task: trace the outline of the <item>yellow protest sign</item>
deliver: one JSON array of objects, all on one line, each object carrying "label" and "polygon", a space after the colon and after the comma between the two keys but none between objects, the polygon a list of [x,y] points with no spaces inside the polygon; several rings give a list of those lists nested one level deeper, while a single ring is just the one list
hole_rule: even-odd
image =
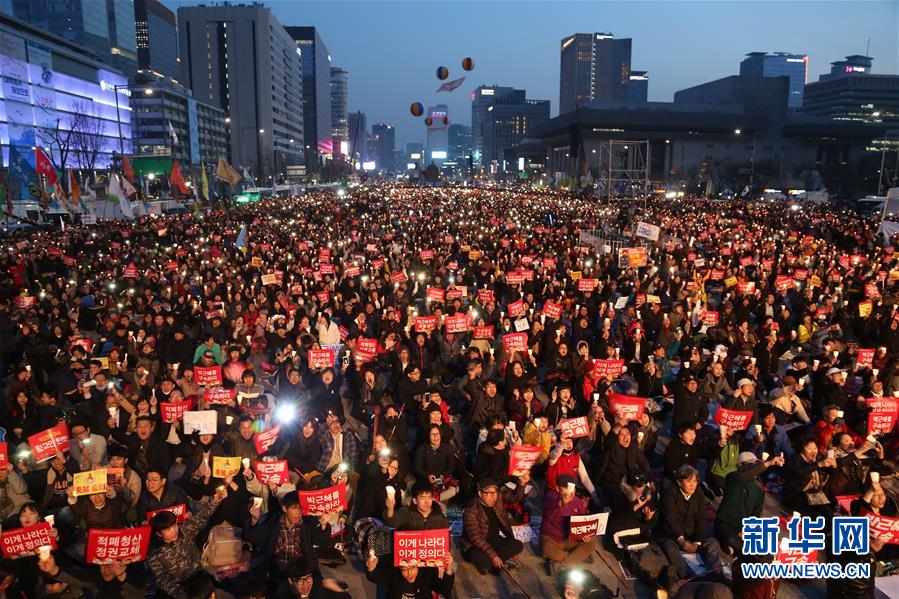
[{"label": "yellow protest sign", "polygon": [[107,469],[97,469],[73,474],[73,482],[74,496],[93,495],[91,494],[105,493],[107,484]]},{"label": "yellow protest sign", "polygon": [[583,275],[581,271],[571,271],[571,278],[573,281],[577,281],[581,279]]},{"label": "yellow protest sign", "polygon": [[215,478],[222,478],[235,476],[239,473],[241,465],[241,457],[229,457],[213,456],[212,467],[212,476]]},{"label": "yellow protest sign", "polygon": [[736,277],[732,276],[733,277],[729,277],[724,280],[725,285],[727,288],[732,287],[736,285],[738,281]]},{"label": "yellow protest sign", "polygon": [[863,318],[869,317],[873,309],[873,305],[871,301],[865,301],[858,304],[859,316]]}]

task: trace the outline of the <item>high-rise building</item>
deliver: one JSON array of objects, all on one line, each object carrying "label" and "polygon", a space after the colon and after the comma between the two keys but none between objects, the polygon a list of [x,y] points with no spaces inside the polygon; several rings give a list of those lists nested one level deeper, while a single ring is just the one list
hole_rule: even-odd
[{"label": "high-rise building", "polygon": [[646,103],[648,100],[648,87],[649,79],[647,71],[640,71],[632,70],[629,78],[628,91],[628,101],[631,103]]},{"label": "high-rise building", "polygon": [[426,118],[430,118],[430,125],[427,125],[427,137],[426,142],[428,155],[426,162],[434,162],[439,164],[447,159],[449,146],[448,134],[449,118],[447,105],[442,104],[434,106],[429,106],[425,114]]},{"label": "high-rise building", "polygon": [[380,122],[374,124],[372,128],[372,135],[370,139],[370,156],[376,163],[378,169],[384,171],[390,171],[394,169],[395,129],[391,124]]},{"label": "high-rise building", "polygon": [[[514,148],[532,129],[549,120],[550,100],[527,100],[525,90],[512,89],[511,91],[501,94],[495,94],[478,121],[482,146],[481,151],[481,168],[488,168],[492,171],[504,170],[503,162],[506,151]],[[483,89],[498,89],[496,88],[478,88],[475,92],[480,100]]]},{"label": "high-rise building", "polygon": [[560,88],[559,113],[563,114],[591,101],[627,102],[630,98],[628,90],[630,82],[631,68],[631,48],[632,42],[631,38],[616,39],[610,33],[576,33],[561,39]]},{"label": "high-rise building", "polygon": [[449,158],[454,161],[465,161],[467,167],[467,162],[472,150],[472,132],[471,128],[463,125],[453,123],[449,125],[448,134]]},{"label": "high-rise building", "polygon": [[42,147],[56,168],[62,170],[69,168],[89,170],[109,168],[117,155],[131,153],[131,133],[132,111],[127,78],[80,45],[51,34],[44,29],[3,14],[0,18],[0,62],[3,66],[3,97],[0,101],[0,128],[4,133],[0,146],[4,166],[9,167],[7,192],[12,200],[36,201],[41,198],[34,175],[36,145]]},{"label": "high-rise building", "polygon": [[873,58],[866,56],[852,55],[843,60],[831,63],[831,72],[820,76],[818,81],[806,84],[801,112],[843,121],[870,122],[886,122],[899,126],[899,76],[895,75],[872,73]]},{"label": "high-rise building", "polygon": [[134,8],[137,51],[137,63],[139,69],[150,70],[163,75],[177,79],[181,77],[178,55],[178,38],[177,19],[174,13],[157,0],[134,0]]},{"label": "high-rise building", "polygon": [[293,39],[301,57],[303,84],[304,143],[307,171],[316,172],[327,154],[332,154],[332,139],[331,94],[330,90],[331,74],[330,69],[331,57],[316,27],[286,27],[287,32]]},{"label": "high-rise building", "polygon": [[348,138],[350,159],[354,161],[358,164],[364,161],[368,160],[368,135],[366,114],[359,111],[348,114],[348,130],[349,134]]},{"label": "high-rise building", "polygon": [[795,54],[780,52],[771,53],[761,52],[753,52],[746,55],[740,66],[740,76],[775,77],[786,76],[790,79],[788,106],[790,108],[797,109],[802,106],[804,89],[807,79],[808,56],[803,54]]},{"label": "high-rise building", "polygon": [[295,43],[268,8],[260,4],[247,5],[186,6],[178,9],[178,26],[180,38],[182,83],[191,89],[195,100],[221,107],[227,114],[226,119],[230,127],[230,161],[234,164],[251,168],[256,173],[257,183],[269,183],[288,166],[301,165],[303,161],[303,121],[295,117],[302,112],[303,85],[300,60]]},{"label": "high-rise building", "polygon": [[37,28],[83,46],[101,60],[131,76],[137,66],[136,41],[133,0],[9,0],[0,4],[0,8],[9,14]]},{"label": "high-rise building", "polygon": [[349,127],[348,114],[349,110],[348,93],[348,72],[341,68],[331,66],[331,115],[333,150],[335,154],[339,153],[345,156],[349,156]]},{"label": "high-rise building", "polygon": [[514,91],[512,87],[493,86],[480,86],[471,94],[472,108],[471,122],[472,138],[473,160],[475,164],[482,165],[481,159],[484,147],[482,124],[486,116],[487,110],[493,103],[496,97],[502,96],[510,93]]}]

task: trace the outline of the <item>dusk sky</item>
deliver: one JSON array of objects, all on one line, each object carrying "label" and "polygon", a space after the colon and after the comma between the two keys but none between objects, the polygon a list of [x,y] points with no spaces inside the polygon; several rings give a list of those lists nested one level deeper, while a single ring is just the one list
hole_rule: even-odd
[{"label": "dusk sky", "polygon": [[[283,25],[310,25],[318,27],[332,58],[332,65],[349,70],[350,108],[367,113],[369,129],[374,122],[385,121],[397,126],[397,147],[426,140],[423,119],[411,117],[408,107],[413,102],[449,104],[450,121],[470,125],[470,92],[480,84],[506,85],[526,89],[530,99],[550,99],[552,116],[558,113],[560,38],[575,32],[606,32],[633,39],[632,69],[649,71],[649,101],[670,101],[676,90],[737,73],[743,56],[750,51],[783,51],[809,54],[809,82],[829,70],[829,63],[850,54],[864,54],[869,38],[875,73],[897,73],[899,54],[899,1],[767,2],[721,0],[716,2],[656,1],[539,2],[518,0],[441,2],[321,1],[278,0],[265,2]],[[437,66],[448,66],[451,79],[467,76],[463,85],[452,93],[435,93],[440,81],[434,76]],[[475,70],[466,74],[460,64],[465,56],[474,58]],[[194,1],[164,0],[169,7],[198,4]]]}]

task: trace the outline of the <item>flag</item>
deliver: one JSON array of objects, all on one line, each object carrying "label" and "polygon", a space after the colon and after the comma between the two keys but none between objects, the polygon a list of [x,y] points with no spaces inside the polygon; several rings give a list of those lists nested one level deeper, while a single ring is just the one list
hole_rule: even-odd
[{"label": "flag", "polygon": [[39,146],[37,146],[35,161],[37,174],[45,175],[47,181],[51,186],[57,184],[58,182],[57,174],[49,158]]},{"label": "flag", "polygon": [[122,169],[125,176],[125,180],[129,182],[133,182],[135,178],[135,173],[127,158],[123,156],[122,159]]},{"label": "flag", "polygon": [[70,188],[70,192],[71,202],[74,207],[78,207],[80,203],[80,197],[82,194],[80,186],[76,175],[74,169],[69,169]]},{"label": "flag", "polygon": [[242,250],[246,248],[247,226],[243,225],[239,233],[236,241],[236,245],[237,249],[241,249]]},{"label": "flag", "polygon": [[36,184],[37,176],[34,169],[25,157],[15,145],[9,145],[9,174],[10,180],[14,180],[19,182],[21,186],[19,199],[27,201],[35,201],[41,197],[40,190]]},{"label": "flag", "polygon": [[248,182],[248,186],[251,187],[255,187],[255,182],[249,173],[246,167],[243,167],[243,180]]},{"label": "flag", "polygon": [[84,193],[88,198],[88,199],[92,201],[97,201],[97,196],[95,190],[91,186],[90,179],[89,176],[86,180],[85,185],[86,192]]},{"label": "flag", "polygon": [[233,190],[240,182],[242,176],[232,167],[228,164],[224,157],[219,157],[216,173],[216,179],[227,182]]},{"label": "flag", "polygon": [[170,182],[173,186],[173,190],[187,196],[190,192],[186,185],[177,161],[173,160],[171,172],[169,178]]},{"label": "flag", "polygon": [[123,177],[122,182],[122,189],[129,200],[133,200],[138,199],[139,195],[138,190],[129,182],[127,178]]},{"label": "flag", "polygon": [[209,201],[209,194],[208,183],[205,169],[205,165],[201,160],[201,189],[202,197],[204,201]]},{"label": "flag", "polygon": [[120,209],[124,218],[133,220],[135,217],[130,201],[126,197],[115,174],[110,174],[109,184],[107,191],[109,201],[118,201]]},{"label": "flag", "polygon": [[443,91],[450,92],[454,90],[460,86],[464,81],[466,77],[462,77],[445,83],[440,86],[437,91],[438,93]]},{"label": "flag", "polygon": [[637,225],[635,236],[645,238],[654,241],[658,241],[660,234],[660,227],[652,224],[640,221]]},{"label": "flag", "polygon": [[172,125],[171,121],[169,119],[168,124],[169,132],[174,144],[178,144],[179,143],[178,136]]}]

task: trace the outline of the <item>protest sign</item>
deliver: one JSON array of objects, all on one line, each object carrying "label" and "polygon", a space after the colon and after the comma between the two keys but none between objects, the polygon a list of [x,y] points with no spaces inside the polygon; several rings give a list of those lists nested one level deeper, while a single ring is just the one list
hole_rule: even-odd
[{"label": "protest sign", "polygon": [[346,483],[341,483],[324,489],[307,491],[303,490],[299,490],[299,503],[301,507],[303,515],[320,515],[347,508],[346,487]]},{"label": "protest sign", "polygon": [[262,484],[266,485],[271,481],[279,485],[289,483],[288,464],[286,460],[279,460],[281,461],[267,462],[259,461],[255,463],[254,468],[256,475]]},{"label": "protest sign", "polygon": [[35,434],[28,437],[28,443],[31,448],[35,462],[40,463],[49,459],[60,453],[69,451],[69,432],[65,422],[55,426]]},{"label": "protest sign", "polygon": [[149,525],[137,528],[117,529],[89,529],[86,551],[86,563],[91,564],[101,564],[113,561],[122,561],[128,563],[137,562],[145,560],[151,533]]},{"label": "protest sign", "polygon": [[183,431],[188,435],[197,430],[199,434],[209,434],[214,435],[217,431],[217,412],[214,410],[205,410],[203,411],[185,411],[182,416],[183,418]]},{"label": "protest sign", "polygon": [[79,472],[74,474],[72,484],[74,497],[94,494],[105,493],[108,481],[106,469],[98,469]]},{"label": "protest sign", "polygon": [[41,522],[34,525],[4,532],[0,537],[0,549],[5,558],[14,558],[32,554],[37,552],[39,547],[49,546],[53,549],[58,548],[50,523]]},{"label": "protest sign", "polygon": [[406,531],[394,531],[394,566],[409,565],[417,565],[421,567],[435,567],[443,563],[445,557],[450,548],[450,540],[449,529],[436,529],[432,530]]},{"label": "protest sign", "polygon": [[543,449],[542,447],[536,446],[517,445],[510,448],[510,457],[508,474],[512,475],[516,475],[521,472],[530,470],[536,462]]},{"label": "protest sign", "polygon": [[602,512],[602,513],[586,515],[573,515],[570,518],[569,535],[569,541],[580,541],[589,536],[596,536],[605,534],[609,516],[609,512]]}]

